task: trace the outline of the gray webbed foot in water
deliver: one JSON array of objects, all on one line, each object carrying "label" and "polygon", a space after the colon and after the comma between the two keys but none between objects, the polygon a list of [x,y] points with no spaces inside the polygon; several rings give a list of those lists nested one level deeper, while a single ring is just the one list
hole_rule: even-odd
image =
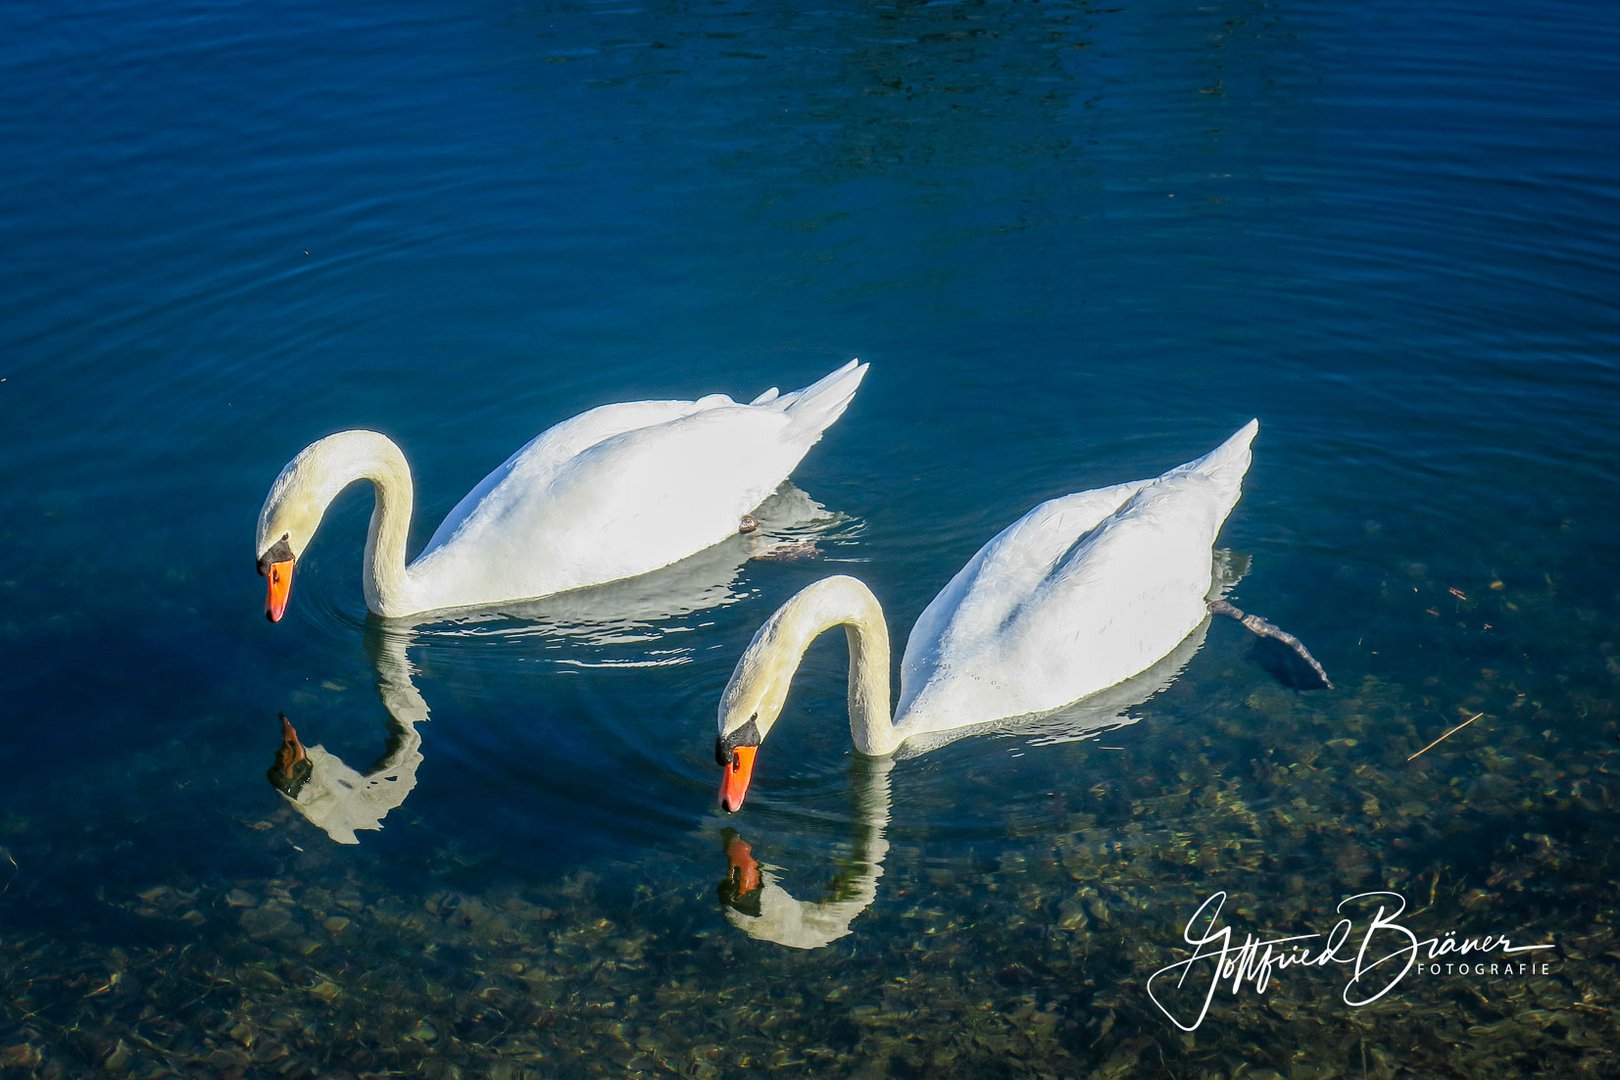
[{"label": "gray webbed foot in water", "polygon": [[1330,689],[1334,687],[1325,671],[1299,639],[1258,616],[1246,613],[1224,600],[1210,600],[1207,608],[1213,615],[1225,615],[1236,620],[1258,636],[1275,640],[1290,648],[1315,674],[1321,681],[1323,687]]}]

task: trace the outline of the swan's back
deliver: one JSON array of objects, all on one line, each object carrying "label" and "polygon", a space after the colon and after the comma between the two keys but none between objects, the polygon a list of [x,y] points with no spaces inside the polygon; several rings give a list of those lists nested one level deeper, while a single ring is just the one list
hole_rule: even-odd
[{"label": "swan's back", "polygon": [[903,731],[927,731],[1054,709],[1132,677],[1167,654],[1205,619],[1214,538],[1239,497],[1258,423],[1251,422],[1210,453],[1153,479],[1073,494],[1042,503],[986,544],[925,610],[906,645],[896,721]]},{"label": "swan's back", "polygon": [[720,393],[691,401],[632,402],[599,407],[551,428],[520,449],[457,504],[409,570],[416,608],[425,610],[550,594],[632,577],[676,562],[736,534],[741,517],[767,499],[850,403],[867,366],[853,361],[803,389],[786,394],[768,391],[745,406]]},{"label": "swan's back", "polygon": [[[512,526],[512,519],[539,504],[543,516],[545,496],[566,471],[578,472],[588,452],[634,460],[636,449],[655,457],[659,450],[680,452],[684,444],[701,450],[711,447],[730,457],[764,454],[770,461],[764,472],[772,472],[786,461],[788,471],[846,410],[868,367],[852,360],[824,378],[800,390],[781,395],[774,386],[743,407],[726,394],[712,394],[694,401],[662,400],[609,404],[588,410],[541,433],[509,457],[459,501],[436,530],[418,558],[424,558],[454,542],[477,544],[480,535]],[[782,481],[780,476],[752,484],[765,492],[742,509],[751,509]],[[545,524],[542,516],[517,523],[520,529],[534,530]],[[670,427],[691,420],[681,428]]]},{"label": "swan's back", "polygon": [[[464,496],[447,515],[423,549],[423,555],[438,549],[464,529],[486,528],[527,491],[543,489],[557,473],[581,452],[626,432],[668,423],[717,404],[712,398],[699,401],[643,401],[602,405],[552,426],[519,449]],[[501,488],[494,499],[489,496]]]}]

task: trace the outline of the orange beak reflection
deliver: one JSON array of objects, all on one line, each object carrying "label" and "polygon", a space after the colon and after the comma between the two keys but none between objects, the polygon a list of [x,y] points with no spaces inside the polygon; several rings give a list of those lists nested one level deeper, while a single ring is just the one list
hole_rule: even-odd
[{"label": "orange beak reflection", "polygon": [[758,746],[739,746],[733,750],[731,759],[726,765],[720,796],[720,802],[727,812],[733,813],[740,809],[749,784]]},{"label": "orange beak reflection", "polygon": [[733,834],[726,838],[725,852],[728,864],[728,883],[735,898],[739,899],[761,888],[762,879],[758,862],[751,856],[751,846],[740,837]]},{"label": "orange beak reflection", "polygon": [[272,623],[280,621],[284,614],[290,594],[294,565],[293,560],[271,563],[267,576],[268,584],[268,592],[266,604],[266,616]]},{"label": "orange beak reflection", "polygon": [[307,758],[307,753],[285,713],[279,715],[283,728],[283,743],[276,757],[276,767],[284,774],[290,775],[295,765]]},{"label": "orange beak reflection", "polygon": [[283,712],[280,716],[283,729],[283,741],[273,763],[267,772],[267,778],[274,787],[288,797],[296,799],[313,772],[313,766],[291,723]]}]

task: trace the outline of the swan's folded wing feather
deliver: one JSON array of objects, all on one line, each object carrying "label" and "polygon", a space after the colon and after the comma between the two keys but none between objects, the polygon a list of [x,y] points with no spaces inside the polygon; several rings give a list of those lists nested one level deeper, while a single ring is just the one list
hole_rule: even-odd
[{"label": "swan's folded wing feather", "polygon": [[617,580],[667,566],[735,534],[741,516],[766,500],[804,454],[794,441],[784,438],[792,419],[775,409],[735,405],[706,408],[668,421],[631,429],[601,440],[531,478],[518,475],[528,467],[520,462],[446,543],[419,561],[464,596],[489,575],[509,574],[500,590],[511,596],[540,595]]},{"label": "swan's folded wing feather", "polygon": [[832,388],[850,384],[850,393],[858,385],[867,367],[857,359],[852,359],[832,372],[813,383],[797,390],[786,393],[772,394],[767,400],[754,402],[761,405],[767,404],[784,411],[794,408],[806,399]]},{"label": "swan's folded wing feather", "polygon": [[410,568],[423,610],[540,596],[615,581],[667,566],[736,534],[741,516],[764,502],[847,405],[866,368],[848,365],[804,390],[752,407],[719,393],[691,402],[640,402],[600,407],[549,429],[507,460],[457,505]]},{"label": "swan's folded wing feather", "polygon": [[1259,426],[1252,420],[1210,452],[1143,484],[1054,563],[1045,581],[1029,591],[1009,617],[1000,638],[1003,668],[1055,693],[1089,694],[1137,674],[1163,656],[1204,620],[1213,571],[1213,547],[1220,529],[1241,495],[1242,482],[1251,461],[1250,446]]},{"label": "swan's folded wing feather", "polygon": [[484,505],[487,498],[497,489],[509,484],[515,491],[542,489],[556,472],[584,450],[626,432],[674,421],[704,407],[700,402],[671,400],[616,403],[596,407],[550,427],[525,444],[463,497],[446,516],[424,548],[423,555],[433,552],[463,529],[479,527],[478,517],[498,514],[508,499],[508,492]]},{"label": "swan's folded wing feather", "polygon": [[[747,406],[740,406],[726,394],[711,394],[695,401],[673,400],[643,401],[603,405],[556,424],[525,444],[463,497],[446,516],[424,548],[423,558],[462,535],[484,532],[532,493],[542,491],[566,468],[587,451],[621,435],[652,429],[701,413],[771,417],[782,421],[777,442],[790,432],[789,442],[800,442],[799,458],[818,440],[821,432],[841,415],[865,373],[866,365],[852,361],[803,389],[782,396],[773,387]],[[733,444],[737,454],[750,452],[747,444]]]},{"label": "swan's folded wing feather", "polygon": [[1058,497],[1036,506],[985,544],[928,605],[910,632],[902,662],[902,703],[948,666],[954,672],[972,668],[977,657],[1030,595],[1035,593],[1077,541],[1150,481],[1137,481]]},{"label": "swan's folded wing feather", "polygon": [[[717,502],[746,504],[733,518],[761,503],[779,483],[780,462],[797,451],[782,439],[791,423],[783,414],[771,409],[735,405],[704,410],[664,423],[641,428],[605,439],[574,456],[558,473],[553,485],[555,498],[602,504],[602,515],[618,524],[646,517],[652,506],[707,506]],[[738,521],[730,520],[726,526],[734,531]]]},{"label": "swan's folded wing feather", "polygon": [[1080,538],[1043,581],[1011,611],[998,641],[1001,668],[1050,698],[1053,707],[1115,684],[1151,666],[1205,619],[1205,600],[1211,585],[1213,542],[1236,497],[1234,491],[1201,473],[1170,474],[1134,494],[1117,511]]}]

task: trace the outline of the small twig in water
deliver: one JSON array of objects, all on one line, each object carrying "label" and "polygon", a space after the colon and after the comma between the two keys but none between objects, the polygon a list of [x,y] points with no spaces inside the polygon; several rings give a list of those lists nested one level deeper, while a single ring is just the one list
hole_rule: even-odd
[{"label": "small twig in water", "polygon": [[1450,729],[1417,752],[1409,756],[1408,761],[1412,761],[1458,731],[1482,717],[1485,713],[1479,712]]},{"label": "small twig in water", "polygon": [[1224,600],[1211,600],[1206,607],[1213,614],[1231,617],[1259,636],[1272,638],[1289,647],[1310,667],[1328,689],[1332,689],[1333,685],[1326,672],[1297,637],[1282,630],[1263,618],[1246,613]]}]

